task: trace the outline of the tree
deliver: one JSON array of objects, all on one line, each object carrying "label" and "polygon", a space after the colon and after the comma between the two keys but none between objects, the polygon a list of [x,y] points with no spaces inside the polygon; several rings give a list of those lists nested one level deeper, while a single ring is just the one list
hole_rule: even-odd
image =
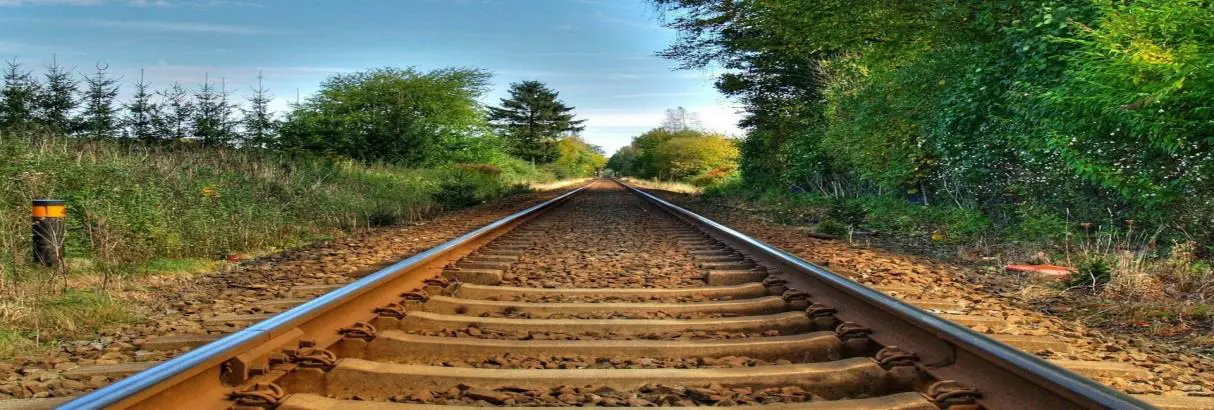
[{"label": "tree", "polygon": [[226,90],[226,82],[221,78],[221,86],[217,88],[214,84],[210,83],[208,75],[194,95],[195,104],[194,115],[191,121],[191,136],[205,146],[216,147],[230,146],[234,141],[231,116],[232,108],[227,99]]},{"label": "tree", "polygon": [[621,148],[609,158],[606,167],[618,174],[624,176],[636,176],[636,148],[631,145]]},{"label": "tree", "polygon": [[270,111],[268,106],[273,97],[263,85],[263,75],[259,72],[257,78],[257,87],[253,89],[253,94],[248,98],[249,106],[244,109],[243,122],[244,134],[243,145],[248,147],[263,148],[270,147],[274,142],[279,124]]},{"label": "tree", "polygon": [[196,108],[187,89],[179,83],[174,83],[166,90],[159,91],[163,106],[164,116],[157,132],[160,140],[179,140],[192,135],[191,126]]},{"label": "tree", "polygon": [[680,106],[675,109],[670,109],[666,110],[665,118],[660,127],[671,132],[676,132],[680,131],[701,129],[702,127],[697,113],[687,111],[685,108]]},{"label": "tree", "polygon": [[574,108],[558,100],[558,93],[538,81],[525,81],[517,83],[512,83],[509,92],[511,97],[501,100],[501,107],[490,107],[490,119],[503,135],[511,141],[512,153],[520,158],[539,163],[547,163],[556,159],[559,154],[556,144],[560,137],[583,130],[585,120],[576,120],[571,112]]},{"label": "tree", "polygon": [[633,138],[630,145],[622,148],[608,161],[607,166],[622,175],[669,180],[685,180],[715,170],[731,171],[737,167],[739,148],[736,142],[720,135],[692,129],[673,132],[664,127],[653,129]]},{"label": "tree", "polygon": [[71,114],[78,106],[80,102],[77,97],[79,82],[73,78],[71,69],[66,69],[59,65],[56,56],[52,60],[51,65],[47,66],[44,75],[46,82],[38,98],[39,114],[40,119],[46,126],[55,131],[66,133],[74,131],[75,127],[72,120]]},{"label": "tree", "polygon": [[644,178],[665,178],[669,177],[659,165],[655,156],[659,146],[672,139],[682,137],[700,137],[706,135],[703,131],[695,130],[670,131],[664,128],[655,128],[634,138],[631,144],[632,161],[628,162],[628,175]]},{"label": "tree", "polygon": [[161,107],[150,99],[152,95],[148,90],[149,84],[144,81],[144,73],[141,69],[139,81],[135,83],[135,92],[130,103],[124,105],[127,113],[123,119],[123,125],[129,136],[143,142],[154,142],[159,140],[160,136],[157,130],[161,128],[161,124],[164,120],[161,116]]},{"label": "tree", "polygon": [[738,148],[734,142],[719,135],[706,135],[694,137],[686,136],[673,138],[666,141],[657,147],[653,156],[656,168],[660,170],[661,177],[676,180],[685,180],[715,169],[735,169],[739,152]]},{"label": "tree", "polygon": [[301,150],[342,155],[365,161],[382,161],[411,166],[422,166],[446,163],[457,157],[476,157],[454,147],[470,148],[479,144],[465,144],[469,139],[480,138],[486,133],[482,109],[477,100],[486,89],[491,74],[478,69],[446,68],[423,73],[413,68],[382,68],[360,72],[335,75],[325,80],[316,95],[296,106],[282,126],[279,146],[288,150]]},{"label": "tree", "polygon": [[116,138],[119,127],[119,121],[115,114],[114,101],[119,91],[119,80],[109,77],[106,73],[108,65],[99,63],[96,67],[96,73],[90,77],[84,77],[88,88],[85,95],[85,108],[81,117],[82,133],[89,138],[98,139]]},{"label": "tree", "polygon": [[606,165],[607,160],[601,152],[601,148],[587,143],[577,136],[571,136],[559,140],[556,144],[558,156],[549,166],[554,172],[558,178],[574,178],[594,175]]},{"label": "tree", "polygon": [[7,62],[7,68],[4,74],[4,86],[0,94],[0,130],[25,126],[34,118],[39,87],[30,72],[22,70],[20,63],[15,58]]}]

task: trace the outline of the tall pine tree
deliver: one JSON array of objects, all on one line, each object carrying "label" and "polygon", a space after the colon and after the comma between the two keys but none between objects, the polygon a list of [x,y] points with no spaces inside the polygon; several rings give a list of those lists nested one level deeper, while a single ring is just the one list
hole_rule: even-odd
[{"label": "tall pine tree", "polygon": [[52,59],[51,65],[47,66],[44,76],[46,82],[42,88],[38,99],[39,113],[40,120],[48,127],[54,131],[66,133],[74,132],[76,127],[72,120],[71,114],[78,106],[80,102],[77,96],[79,82],[73,78],[72,69],[67,69],[59,65],[56,56]]},{"label": "tall pine tree", "polygon": [[85,95],[85,107],[81,120],[83,136],[94,139],[104,139],[117,137],[119,129],[119,118],[115,115],[114,102],[119,90],[119,80],[108,76],[106,72],[108,65],[98,64],[94,76],[84,78],[88,88]]},{"label": "tall pine tree", "polygon": [[253,89],[253,94],[248,98],[249,106],[244,109],[243,121],[244,137],[244,147],[267,148],[274,144],[279,124],[274,118],[268,107],[273,97],[263,84],[263,76],[259,71],[257,88]]},{"label": "tall pine tree", "polygon": [[230,145],[233,141],[233,130],[231,118],[232,107],[229,105],[226,94],[226,86],[222,85],[218,88],[209,82],[209,76],[194,95],[196,105],[192,123],[192,136],[204,145],[215,147]]},{"label": "tall pine tree", "polygon": [[585,120],[574,120],[573,107],[566,105],[557,99],[558,93],[539,81],[524,81],[511,84],[510,98],[501,99],[501,107],[490,107],[490,119],[503,135],[510,141],[513,154],[523,159],[538,163],[547,163],[555,160],[559,153],[556,143],[563,136],[583,130]]},{"label": "tall pine tree", "polygon": [[163,117],[158,127],[157,134],[161,140],[180,140],[193,135],[192,126],[195,114],[196,108],[187,89],[179,83],[174,83],[166,90],[161,90],[158,94],[160,95],[163,107]]},{"label": "tall pine tree", "polygon": [[139,81],[135,83],[135,92],[130,102],[124,105],[126,114],[122,122],[129,137],[145,142],[154,142],[160,139],[158,129],[162,128],[160,124],[162,120],[159,105],[151,99],[152,95],[148,89],[149,85],[144,79],[144,72],[141,68]]},{"label": "tall pine tree", "polygon": [[31,73],[23,70],[20,64],[15,58],[7,62],[7,68],[4,73],[4,81],[3,88],[0,92],[0,130],[24,127],[29,124],[34,118],[39,90],[39,85],[34,79]]}]

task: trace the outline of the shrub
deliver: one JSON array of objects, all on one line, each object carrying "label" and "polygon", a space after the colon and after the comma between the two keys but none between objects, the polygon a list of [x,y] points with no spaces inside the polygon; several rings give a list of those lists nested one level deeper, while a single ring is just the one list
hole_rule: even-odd
[{"label": "shrub", "polygon": [[1113,269],[1115,262],[1105,255],[1086,255],[1076,263],[1076,271],[1067,282],[1067,285],[1073,287],[1086,287],[1094,290],[1110,282],[1113,276]]},{"label": "shrub", "polygon": [[849,229],[847,225],[831,219],[827,219],[815,225],[814,230],[819,233],[839,237],[844,237],[848,235]]},{"label": "shrub", "polygon": [[728,179],[737,179],[737,173],[732,165],[728,165],[724,166],[719,166],[712,169],[691,179],[689,182],[694,185],[704,187],[722,184]]}]

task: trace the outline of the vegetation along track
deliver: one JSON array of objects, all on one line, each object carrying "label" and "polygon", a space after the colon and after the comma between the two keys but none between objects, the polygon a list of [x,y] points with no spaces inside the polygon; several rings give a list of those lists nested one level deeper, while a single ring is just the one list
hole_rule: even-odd
[{"label": "vegetation along track", "polygon": [[411,409],[442,410],[437,406],[644,406],[743,405],[774,409],[1141,408],[1145,404],[797,258],[644,193],[603,179],[389,266],[316,298],[281,302],[299,305],[238,331],[64,405],[68,408],[124,407],[145,408]]}]

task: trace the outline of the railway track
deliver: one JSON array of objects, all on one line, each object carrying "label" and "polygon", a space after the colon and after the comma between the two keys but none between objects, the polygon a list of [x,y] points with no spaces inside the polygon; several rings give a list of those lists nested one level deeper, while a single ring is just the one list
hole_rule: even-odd
[{"label": "railway track", "polygon": [[211,342],[66,404],[64,408],[224,408],[440,410],[462,406],[658,406],[739,405],[775,409],[1147,408],[1146,404],[964,328],[965,317],[941,318],[846,279],[644,193],[603,179],[382,269],[340,288],[299,289],[299,297],[264,302],[290,309],[283,313],[224,317],[216,321],[253,323],[219,340],[179,340],[183,344]]}]

